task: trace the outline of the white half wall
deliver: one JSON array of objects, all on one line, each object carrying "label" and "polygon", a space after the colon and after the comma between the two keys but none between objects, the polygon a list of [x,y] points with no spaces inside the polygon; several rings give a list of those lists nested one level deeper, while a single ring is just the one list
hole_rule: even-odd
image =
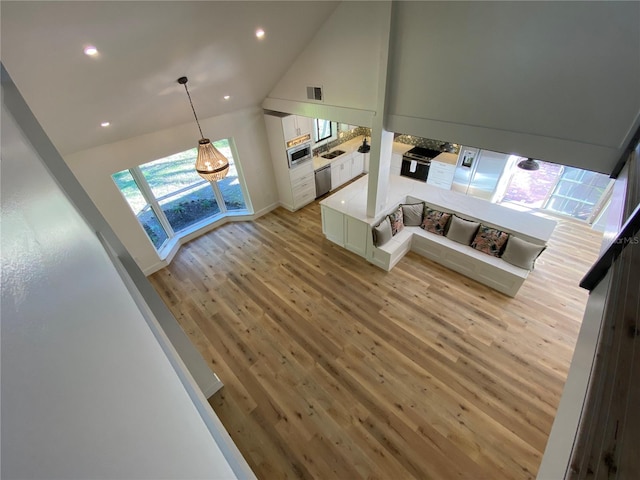
[{"label": "white half wall", "polygon": [[1,305],[2,391],[1,399],[2,469],[2,479],[135,479],[237,478],[188,393],[95,234],[67,198],[2,103],[2,301]]},{"label": "white half wall", "polygon": [[[65,161],[123,244],[141,269],[146,272],[154,271],[161,263],[161,259],[112,179],[113,173],[152,161],[197,146],[198,135],[197,126],[193,122],[181,126],[82,151],[65,157]],[[270,157],[262,110],[256,107],[220,116],[201,120],[202,129],[213,140],[224,138],[234,138],[238,156],[236,162],[244,178],[254,212],[260,213],[271,209],[278,203],[278,195]]]}]

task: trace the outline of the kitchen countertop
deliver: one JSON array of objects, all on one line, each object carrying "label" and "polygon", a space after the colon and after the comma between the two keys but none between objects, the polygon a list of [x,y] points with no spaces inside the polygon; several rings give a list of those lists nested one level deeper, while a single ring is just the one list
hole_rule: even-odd
[{"label": "kitchen countertop", "polygon": [[457,162],[458,155],[454,153],[450,153],[444,152],[432,159],[432,161],[435,161],[456,166]]},{"label": "kitchen countertop", "polygon": [[[334,161],[339,160],[352,153],[357,151],[362,144],[364,136],[358,136],[331,149],[329,152],[337,150],[343,150],[345,153],[333,159],[326,159],[321,156],[313,156],[313,165],[314,171],[319,169],[329,164]],[[414,146],[402,143],[393,142],[392,153],[402,155],[412,148]],[[440,154],[437,160],[449,163],[448,161],[438,159],[444,154]],[[454,164],[456,163],[457,157],[454,155]],[[453,155],[453,154],[446,154],[449,155]]]},{"label": "kitchen countertop", "polygon": [[[364,137],[362,136],[358,136],[331,149],[328,153],[338,150],[342,150],[346,153],[332,159],[323,158],[321,155],[313,157],[313,169],[315,171],[329,164],[334,161],[343,159],[346,156],[356,152],[361,145]],[[457,161],[457,154],[443,152],[432,160],[451,165],[456,165]],[[415,146],[403,143],[394,142],[392,148],[392,154],[402,155]],[[323,152],[324,154],[328,152]]]},{"label": "kitchen countertop", "polygon": [[[334,161],[343,159],[345,156],[350,154],[356,151],[362,144],[364,136],[358,136],[331,149],[329,153],[336,150],[342,150],[346,152],[339,156],[332,159],[327,159],[322,157],[321,155],[313,157],[313,163],[314,171],[319,169],[329,164]],[[328,152],[323,152],[324,154]]]}]

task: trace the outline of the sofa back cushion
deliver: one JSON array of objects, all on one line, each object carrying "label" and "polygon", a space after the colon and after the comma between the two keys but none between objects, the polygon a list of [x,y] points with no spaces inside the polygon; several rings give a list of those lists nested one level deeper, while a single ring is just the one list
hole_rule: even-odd
[{"label": "sofa back cushion", "polygon": [[479,222],[475,222],[463,219],[454,214],[451,218],[450,225],[445,237],[462,244],[469,245],[474,237],[479,226]]},{"label": "sofa back cushion", "polygon": [[388,242],[392,237],[392,232],[391,225],[388,215],[377,225],[373,227],[373,242],[375,246],[381,246]]},{"label": "sofa back cushion", "polygon": [[471,247],[484,253],[498,257],[502,255],[505,245],[509,237],[509,234],[497,229],[489,227],[481,223],[480,226],[471,244]]},{"label": "sofa back cushion", "polygon": [[533,270],[535,262],[541,253],[546,249],[546,245],[537,245],[512,235],[510,235],[502,257],[502,259],[515,266],[529,270]]},{"label": "sofa back cushion", "polygon": [[447,225],[452,216],[451,214],[432,209],[425,205],[422,223],[419,225],[425,230],[440,235],[444,235],[446,230]]},{"label": "sofa back cushion", "polygon": [[419,203],[405,204],[400,204],[403,212],[403,224],[406,226],[420,226],[422,222],[423,218],[424,202]]}]

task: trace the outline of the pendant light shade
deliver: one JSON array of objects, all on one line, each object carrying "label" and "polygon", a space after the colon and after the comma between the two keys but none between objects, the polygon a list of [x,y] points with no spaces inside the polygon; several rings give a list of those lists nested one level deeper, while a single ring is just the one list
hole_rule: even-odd
[{"label": "pendant light shade", "polygon": [[225,177],[229,170],[229,163],[225,156],[206,138],[202,138],[199,142],[198,149],[198,153],[196,163],[196,170],[199,175],[206,180],[211,181],[216,181]]},{"label": "pendant light shade", "polygon": [[540,166],[536,161],[531,158],[527,158],[526,160],[520,161],[517,165],[519,168],[525,170],[530,171],[534,171],[539,170]]},{"label": "pendant light shade", "polygon": [[197,158],[195,166],[197,173],[203,178],[208,181],[215,181],[223,179],[227,174],[229,170],[229,163],[227,159],[211,142],[208,138],[204,138],[187,86],[188,81],[187,77],[179,77],[178,83],[184,85],[201,137],[199,141]]}]

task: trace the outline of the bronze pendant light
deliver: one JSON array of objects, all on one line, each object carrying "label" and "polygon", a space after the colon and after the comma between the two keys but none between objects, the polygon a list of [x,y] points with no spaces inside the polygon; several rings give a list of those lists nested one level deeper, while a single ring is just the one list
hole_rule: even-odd
[{"label": "bronze pendant light", "polygon": [[528,158],[525,160],[520,161],[517,165],[520,168],[524,170],[530,171],[534,171],[539,170],[540,166],[535,160],[531,158]]},{"label": "bronze pendant light", "polygon": [[195,167],[198,174],[203,178],[211,182],[223,179],[227,174],[229,170],[229,163],[227,159],[211,142],[208,138],[204,138],[187,86],[188,79],[185,75],[177,80],[178,83],[184,85],[201,137],[198,143],[198,152]]}]

